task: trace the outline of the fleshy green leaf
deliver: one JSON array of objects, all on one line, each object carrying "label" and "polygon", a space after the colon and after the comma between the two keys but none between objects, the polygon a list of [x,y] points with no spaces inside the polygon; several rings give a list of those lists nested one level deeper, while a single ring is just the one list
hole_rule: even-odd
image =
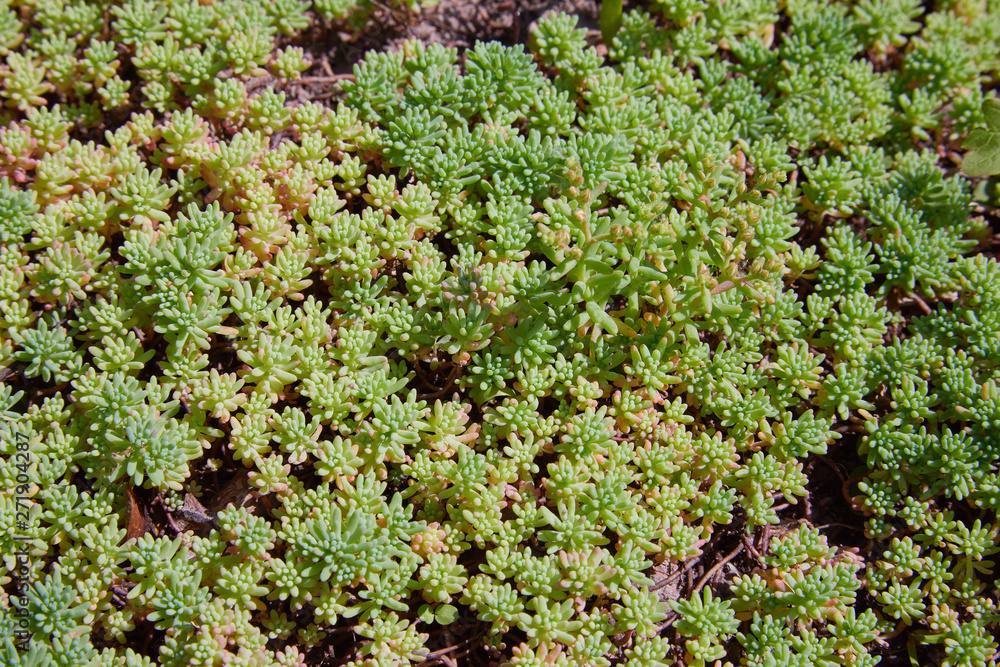
[{"label": "fleshy green leaf", "polygon": [[971,131],[961,146],[969,151],[964,157],[961,168],[969,176],[983,176],[1000,174],[1000,100],[994,99],[985,99],[982,108],[988,127],[976,129]]},{"label": "fleshy green leaf", "polygon": [[622,0],[605,0],[602,2],[599,23],[603,40],[608,45],[618,32],[622,24],[622,18],[623,4]]}]

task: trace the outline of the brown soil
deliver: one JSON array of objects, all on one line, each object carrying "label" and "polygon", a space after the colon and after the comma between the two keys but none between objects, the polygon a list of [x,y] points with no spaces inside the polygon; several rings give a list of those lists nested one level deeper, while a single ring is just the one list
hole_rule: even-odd
[{"label": "brown soil", "polygon": [[561,11],[579,16],[579,27],[596,30],[599,10],[598,0],[442,0],[437,5],[414,12],[404,8],[379,7],[361,31],[355,34],[339,30],[337,26],[317,19],[310,31],[293,39],[292,43],[305,48],[314,64],[300,82],[291,87],[290,98],[305,101],[325,102],[336,95],[335,82],[350,75],[354,66],[369,50],[382,51],[397,48],[409,39],[418,39],[427,43],[438,43],[463,51],[479,41],[498,41],[507,45],[526,44],[536,21],[549,12]]}]

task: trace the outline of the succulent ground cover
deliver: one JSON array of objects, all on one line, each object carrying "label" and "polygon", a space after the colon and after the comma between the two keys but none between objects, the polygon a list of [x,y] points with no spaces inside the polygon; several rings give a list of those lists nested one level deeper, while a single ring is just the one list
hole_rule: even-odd
[{"label": "succulent ground cover", "polygon": [[[570,14],[549,12],[526,34],[459,48],[414,40],[363,56],[349,77],[316,70],[316,36],[348,40],[370,20],[414,20],[421,7],[353,0],[0,1],[0,553],[2,663],[39,666],[559,665],[820,665],[997,665],[1000,481],[1000,276],[990,143],[997,130],[1000,10],[996,2],[655,0],[601,21],[607,41]],[[963,145],[973,151],[967,174],[960,172]]]}]

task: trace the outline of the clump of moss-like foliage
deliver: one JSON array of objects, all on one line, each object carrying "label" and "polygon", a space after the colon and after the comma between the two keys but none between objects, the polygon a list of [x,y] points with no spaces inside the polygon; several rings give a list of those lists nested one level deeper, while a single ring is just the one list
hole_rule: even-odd
[{"label": "clump of moss-like foliage", "polygon": [[[456,661],[477,650],[506,665],[876,665],[888,652],[908,652],[915,665],[996,665],[1000,399],[1000,265],[956,153],[970,132],[986,127],[982,109],[1000,67],[998,2],[941,2],[930,12],[918,1],[659,1],[625,14],[615,38],[598,49],[572,15],[551,14],[538,23],[527,49],[482,42],[466,52],[422,42],[367,56],[328,104],[289,99],[281,89],[309,67],[294,37],[321,19],[329,26],[360,24],[375,2],[4,1],[0,13],[3,126],[0,130],[0,364],[3,654],[6,664],[67,666],[394,665]],[[28,646],[15,646],[18,549],[28,549]],[[277,87],[247,86],[269,68]]]}]

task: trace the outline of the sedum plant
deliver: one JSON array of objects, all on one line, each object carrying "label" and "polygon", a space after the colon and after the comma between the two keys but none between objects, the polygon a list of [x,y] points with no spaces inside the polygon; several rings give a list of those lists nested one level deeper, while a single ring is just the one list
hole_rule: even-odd
[{"label": "sedum plant", "polygon": [[366,56],[328,92],[311,100],[298,82],[314,60],[313,37],[362,28],[375,12],[415,15],[419,5],[360,1],[13,2],[0,5],[0,427],[3,518],[0,623],[5,661],[33,665],[402,665],[485,660],[501,665],[875,665],[906,652],[914,664],[989,665],[996,663],[1000,392],[1000,287],[988,194],[1000,9],[993,3],[653,2],[636,9],[605,2],[600,45],[572,14],[543,15],[525,44],[477,43],[465,50],[414,40]]}]

